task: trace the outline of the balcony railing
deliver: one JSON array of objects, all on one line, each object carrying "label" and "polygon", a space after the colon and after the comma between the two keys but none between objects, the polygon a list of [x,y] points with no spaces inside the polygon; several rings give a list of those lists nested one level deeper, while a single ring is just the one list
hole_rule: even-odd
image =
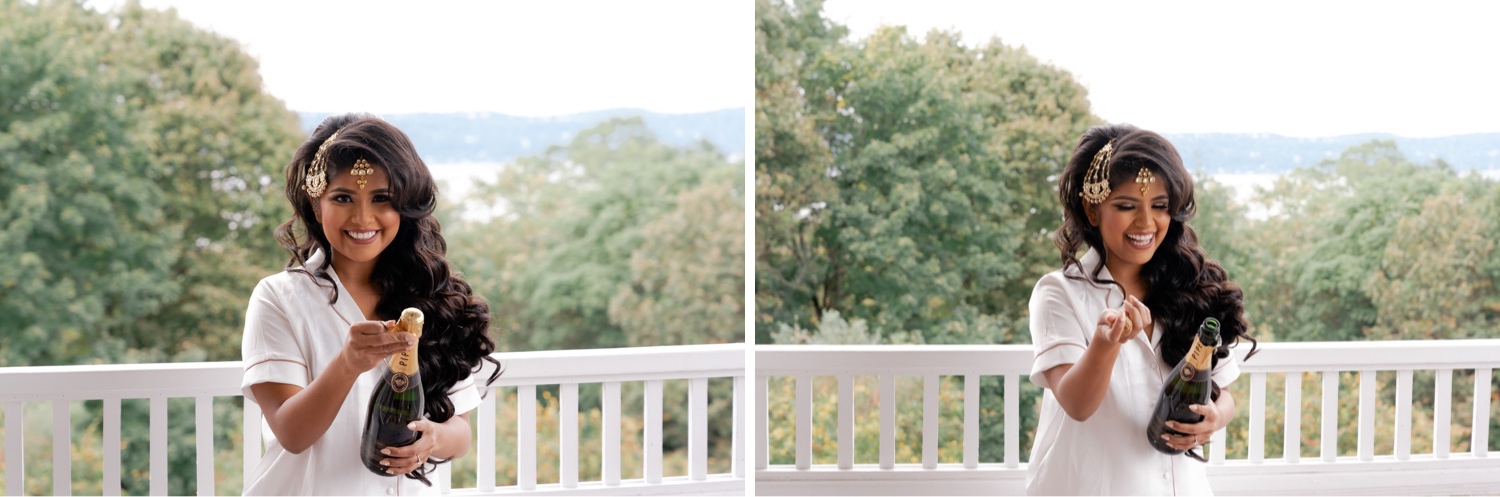
[{"label": "balcony railing", "polygon": [[[744,495],[746,487],[742,440],[745,345],[732,344],[511,353],[495,354],[506,370],[492,388],[517,387],[516,485],[496,487],[496,396],[493,389],[473,415],[478,434],[469,457],[477,458],[474,488],[451,488],[451,464],[441,465],[433,484],[446,493],[462,495],[504,495],[521,493],[665,495],[670,494],[713,494]],[[0,404],[4,405],[6,495],[23,495],[24,403],[51,402],[54,427],[71,427],[70,401],[103,401],[103,494],[119,495],[121,487],[121,399],[150,399],[149,492],[153,495],[167,494],[167,401],[173,398],[195,398],[196,466],[199,496],[214,494],[213,399],[238,396],[243,367],[237,362],[0,368]],[[687,380],[688,448],[686,476],[663,477],[662,431],[663,381]],[[733,378],[732,460],[730,473],[708,474],[708,379]],[[601,383],[601,480],[579,483],[578,384]],[[621,383],[644,382],[643,479],[621,478]],[[536,387],[558,385],[559,482],[537,484]],[[73,447],[70,429],[53,429],[53,493],[65,495],[71,492]],[[255,404],[245,403],[243,419],[245,473],[257,465],[262,455],[261,413]]]},{"label": "balcony railing", "polygon": [[[760,346],[756,348],[755,416],[756,492],[761,495],[934,495],[1024,494],[1027,462],[1020,460],[1020,388],[1034,357],[1030,345],[991,346]],[[1500,340],[1434,340],[1418,341],[1267,343],[1253,359],[1242,363],[1242,381],[1249,381],[1249,398],[1237,398],[1238,415],[1248,418],[1244,453],[1226,454],[1225,431],[1215,433],[1207,470],[1218,494],[1500,494],[1500,458],[1488,454],[1493,369],[1500,365]],[[1322,374],[1322,398],[1319,457],[1303,459],[1300,423],[1284,423],[1284,454],[1269,459],[1263,448],[1266,430],[1267,374],[1285,373],[1284,419],[1302,420],[1302,376]],[[922,376],[921,464],[895,464],[895,381],[898,376]],[[789,377],[795,382],[794,400],[778,399],[778,404],[791,404],[795,421],[795,464],[770,464],[767,426],[770,378]],[[939,383],[942,376],[963,377],[962,463],[938,463]],[[1003,459],[997,463],[979,463],[980,381],[983,376],[1003,377]],[[879,377],[879,413],[857,413],[880,418],[878,460],[856,460],[853,384],[857,377]],[[1413,372],[1433,371],[1432,453],[1412,454]],[[1473,372],[1473,410],[1468,452],[1450,453],[1454,372]],[[837,403],[837,464],[813,464],[811,437],[814,401]],[[1375,454],[1376,373],[1389,371],[1396,372],[1392,452]],[[1358,375],[1357,406],[1338,405],[1339,373],[1352,371]],[[836,377],[837,398],[813,399],[813,377]],[[1356,429],[1357,455],[1338,456],[1338,432]],[[1339,426],[1338,409],[1358,409],[1357,426]],[[1243,357],[1249,347],[1244,345],[1235,352]]]}]

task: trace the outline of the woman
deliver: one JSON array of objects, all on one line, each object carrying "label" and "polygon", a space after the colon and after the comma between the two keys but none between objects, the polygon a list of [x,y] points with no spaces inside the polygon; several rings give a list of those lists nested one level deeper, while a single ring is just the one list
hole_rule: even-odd
[{"label": "woman", "polygon": [[[1198,424],[1168,423],[1168,427],[1185,435],[1164,437],[1170,446],[1184,450],[1198,449],[1235,416],[1235,400],[1223,388],[1239,375],[1238,365],[1227,349],[1240,338],[1248,338],[1241,291],[1219,264],[1206,258],[1188,221],[1195,213],[1192,181],[1174,147],[1160,135],[1123,124],[1094,127],[1084,134],[1059,180],[1059,198],[1064,208],[1064,221],[1053,237],[1061,252],[1063,268],[1041,277],[1030,300],[1030,327],[1036,356],[1030,379],[1046,390],[1026,481],[1029,494],[1177,495],[1211,493],[1202,463],[1158,452],[1143,439],[1165,377],[1189,350],[1199,323],[1208,316],[1221,320],[1221,345],[1213,358],[1214,401],[1190,408],[1204,417]],[[1088,249],[1081,259],[1075,256],[1085,245]]]},{"label": "woman", "polygon": [[[259,405],[271,434],[263,460],[245,479],[246,495],[355,494],[415,493],[428,489],[374,474],[360,462],[359,449],[368,399],[379,378],[380,361],[415,344],[411,333],[387,333],[403,308],[416,307],[426,315],[418,351],[426,405],[426,417],[409,425],[421,435],[412,445],[386,449],[386,472],[427,483],[428,467],[462,455],[469,449],[470,431],[467,412],[480,404],[481,393],[474,376],[496,347],[488,335],[488,306],[450,268],[438,222],[432,215],[438,197],[434,180],[406,135],[383,120],[362,113],[328,117],[295,153],[287,169],[286,193],[294,214],[274,234],[292,256],[288,270],[261,280],[248,303],[242,351],[246,367],[241,387],[246,399]],[[497,367],[484,386],[499,376]]]}]

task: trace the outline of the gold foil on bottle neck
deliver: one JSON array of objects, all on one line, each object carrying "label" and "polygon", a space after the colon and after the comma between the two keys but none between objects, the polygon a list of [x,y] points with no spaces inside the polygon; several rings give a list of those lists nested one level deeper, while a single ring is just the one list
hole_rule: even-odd
[{"label": "gold foil on bottle neck", "polygon": [[[390,359],[390,367],[392,371],[404,376],[414,375],[418,372],[417,345],[413,345],[410,350],[404,350],[393,355]],[[392,332],[407,332],[418,338],[422,335],[425,318],[422,312],[415,308],[408,308],[402,311],[401,316]],[[401,388],[398,392],[405,389]]]}]

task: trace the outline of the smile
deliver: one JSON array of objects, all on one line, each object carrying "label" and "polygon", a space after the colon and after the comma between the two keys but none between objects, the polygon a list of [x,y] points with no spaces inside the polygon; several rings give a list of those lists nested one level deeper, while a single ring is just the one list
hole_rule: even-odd
[{"label": "smile", "polygon": [[353,231],[345,230],[344,233],[356,243],[368,243],[373,242],[379,230],[369,230]]},{"label": "smile", "polygon": [[1154,233],[1150,234],[1127,234],[1126,236],[1131,246],[1138,249],[1147,249],[1151,247],[1154,241],[1155,235]]}]

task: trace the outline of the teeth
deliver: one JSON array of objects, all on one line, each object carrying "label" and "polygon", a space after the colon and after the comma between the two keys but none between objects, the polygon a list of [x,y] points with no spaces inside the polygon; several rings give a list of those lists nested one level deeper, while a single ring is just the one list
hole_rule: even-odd
[{"label": "teeth", "polygon": [[368,240],[374,237],[376,233],[376,231],[357,232],[347,231],[345,232],[352,238],[359,240]]},{"label": "teeth", "polygon": [[1144,243],[1152,241],[1154,237],[1154,235],[1147,234],[1149,235],[1127,235],[1127,237],[1135,241]]}]

